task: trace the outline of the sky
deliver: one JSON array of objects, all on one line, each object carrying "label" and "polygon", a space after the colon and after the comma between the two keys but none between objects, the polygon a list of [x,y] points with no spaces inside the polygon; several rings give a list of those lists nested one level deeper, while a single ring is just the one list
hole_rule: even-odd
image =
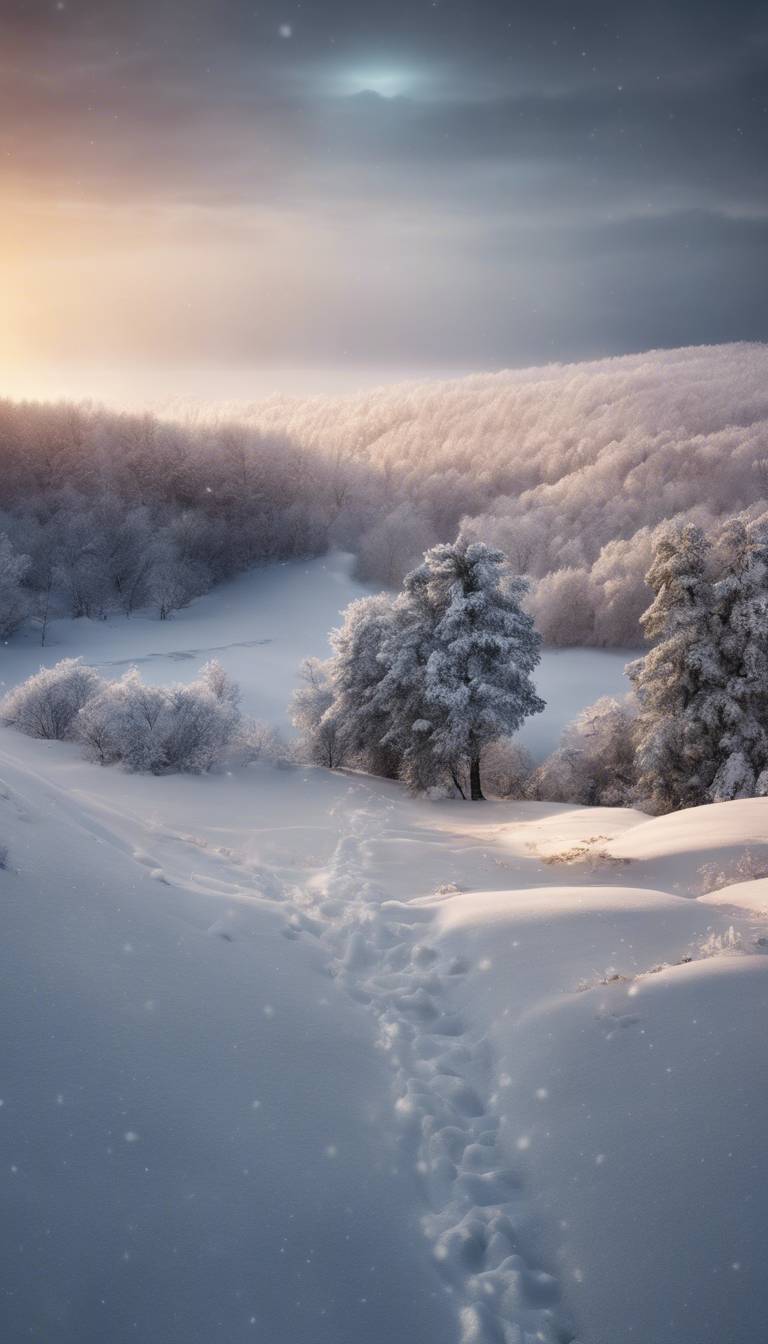
[{"label": "sky", "polygon": [[0,348],[1,392],[233,396],[275,389],[300,391],[701,343],[768,338],[768,12],[764,3],[652,0],[642,5],[571,0],[285,0],[0,0]]}]

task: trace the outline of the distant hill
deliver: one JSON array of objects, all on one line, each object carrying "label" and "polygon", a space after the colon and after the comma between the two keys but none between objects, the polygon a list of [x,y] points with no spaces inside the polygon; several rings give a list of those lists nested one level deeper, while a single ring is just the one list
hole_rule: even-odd
[{"label": "distant hill", "polygon": [[632,644],[638,640],[637,617],[649,598],[642,579],[648,563],[653,529],[671,517],[695,518],[707,524],[736,511],[768,507],[768,345],[744,343],[663,351],[576,364],[476,375],[448,382],[386,387],[351,396],[297,400],[279,397],[224,410],[250,425],[365,465],[377,480],[381,496],[373,527],[356,542],[363,576],[395,583],[428,543],[451,534],[458,523],[506,549],[519,569],[541,580],[534,603],[547,640],[554,643]]},{"label": "distant hill", "polygon": [[476,375],[446,382],[397,385],[345,396],[263,399],[249,404],[206,406],[156,417],[121,415],[95,407],[0,402],[0,549],[0,636],[4,638],[53,594],[63,612],[101,616],[154,603],[161,612],[178,607],[216,582],[261,560],[318,554],[330,548],[353,551],[362,580],[395,587],[431,543],[453,538],[460,527],[506,550],[516,568],[534,579],[531,605],[549,644],[631,646],[639,643],[638,617],[649,600],[644,582],[656,529],[668,519],[694,519],[711,528],[728,515],[748,509],[756,516],[768,509],[768,345],[742,344],[663,351],[578,364]]}]

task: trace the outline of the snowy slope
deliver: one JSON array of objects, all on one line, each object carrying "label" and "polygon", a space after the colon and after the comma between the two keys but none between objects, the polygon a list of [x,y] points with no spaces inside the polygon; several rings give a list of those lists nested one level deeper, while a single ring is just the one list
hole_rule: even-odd
[{"label": "snowy slope", "polygon": [[157,800],[150,798],[140,825],[89,806],[3,759],[0,808],[13,868],[2,875],[4,921],[2,998],[3,1263],[13,1291],[2,1306],[3,1340],[50,1339],[75,1344],[103,1340],[334,1342],[395,1337],[414,1342],[447,1336],[450,1315],[419,1229],[420,1205],[386,1125],[387,1079],[369,1018],[327,974],[327,958],[315,939],[294,937],[280,880],[249,870],[238,885],[214,876],[203,855],[182,887],[160,876],[131,840],[139,832],[151,844]]},{"label": "snowy slope", "polygon": [[[537,804],[465,805],[410,800],[398,785],[353,774],[259,767],[219,776],[146,778],[86,764],[72,745],[37,742],[0,730],[0,836],[9,848],[0,882],[4,927],[0,992],[2,1255],[11,1289],[0,1305],[3,1341],[160,1341],[171,1344],[257,1339],[262,1344],[564,1344],[757,1344],[768,1309],[762,1278],[768,1202],[764,1033],[768,922],[758,901],[740,901],[736,886],[698,900],[701,867],[757,850],[768,823],[768,801],[723,804],[652,821],[632,811]],[[276,703],[287,674],[276,662],[243,661],[251,705]],[[197,614],[196,649],[248,638],[216,609],[214,594]],[[130,657],[127,632],[111,647],[100,632],[104,661]]]}]

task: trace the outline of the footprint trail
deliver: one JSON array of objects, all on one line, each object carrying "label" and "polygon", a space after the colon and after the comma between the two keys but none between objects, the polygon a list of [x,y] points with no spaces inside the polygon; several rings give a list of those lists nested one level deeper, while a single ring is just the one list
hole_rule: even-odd
[{"label": "footprint trail", "polygon": [[529,1263],[521,1243],[527,1210],[519,1176],[500,1159],[497,1122],[487,1100],[491,1092],[491,1062],[486,1042],[475,1037],[451,1006],[450,984],[467,971],[466,963],[446,963],[438,950],[429,943],[424,909],[391,900],[371,877],[367,845],[382,832],[386,819],[373,810],[360,809],[350,815],[348,832],[341,838],[320,888],[312,893],[323,940],[330,950],[332,972],[353,998],[366,1004],[377,1018],[380,1048],[385,1051],[393,1074],[394,1109],[404,1148],[422,1184],[427,1207],[422,1226],[445,1286],[455,1299],[461,1344],[577,1344],[575,1333],[561,1311],[557,1280]]}]

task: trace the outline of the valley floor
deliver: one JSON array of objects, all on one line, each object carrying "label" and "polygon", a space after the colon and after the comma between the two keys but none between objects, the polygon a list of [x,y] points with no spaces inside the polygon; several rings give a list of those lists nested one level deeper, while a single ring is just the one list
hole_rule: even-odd
[{"label": "valley floor", "polygon": [[3,1341],[109,1344],[534,1344],[758,1344],[765,1336],[768,1086],[764,1028],[768,995],[768,879],[743,880],[745,851],[755,872],[768,867],[768,799],[724,804],[650,821],[638,812],[535,804],[417,802],[388,782],[316,769],[255,767],[222,776],[153,778],[88,765],[72,745],[37,742],[0,730],[0,838],[9,850],[0,881],[3,922],[0,991],[0,1160]]}]

